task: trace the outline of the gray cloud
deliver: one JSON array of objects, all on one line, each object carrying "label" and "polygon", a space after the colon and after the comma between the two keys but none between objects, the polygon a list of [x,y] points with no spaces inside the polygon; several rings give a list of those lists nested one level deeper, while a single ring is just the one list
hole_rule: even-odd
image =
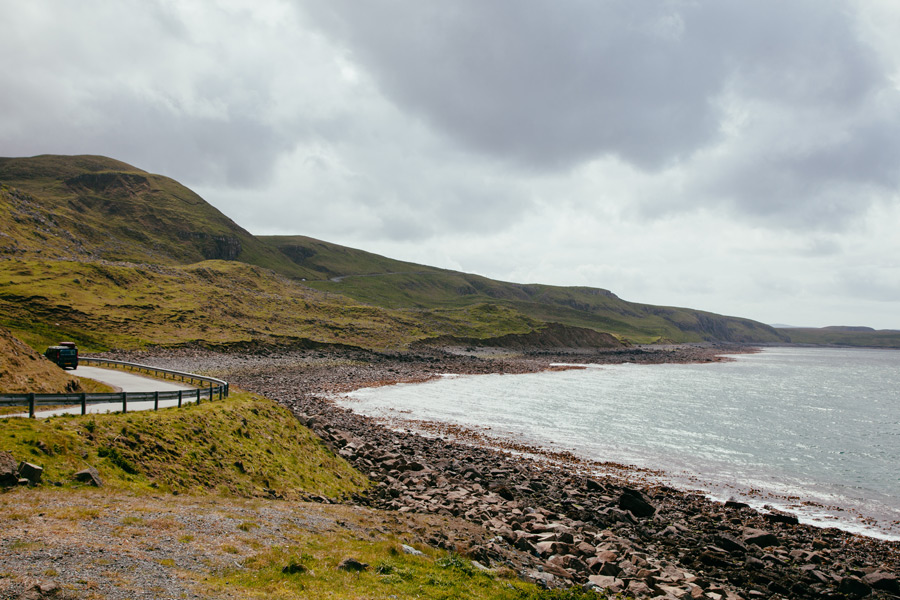
[{"label": "gray cloud", "polygon": [[462,0],[451,4],[396,0],[359,3],[337,0],[305,3],[306,11],[374,77],[376,83],[400,108],[420,116],[449,138],[492,159],[510,162],[527,171],[551,172],[605,157],[617,157],[649,173],[680,166],[685,169],[684,197],[673,192],[644,200],[647,214],[717,204],[775,226],[838,228],[899,185],[900,100],[887,71],[859,29],[852,2],[746,2],[724,0],[693,2],[567,2]]},{"label": "gray cloud", "polygon": [[[242,47],[248,40],[237,34],[228,39],[209,38],[190,10],[163,3],[129,2],[93,5],[91,10],[65,2],[50,2],[9,12],[4,54],[16,53],[17,61],[4,61],[0,75],[11,87],[0,99],[0,130],[6,151],[21,155],[44,153],[103,153],[194,184],[214,180],[237,186],[257,186],[268,180],[278,156],[290,148],[299,132],[296,122],[269,119],[276,79],[266,65],[245,64],[241,56],[252,56],[260,48]],[[242,23],[220,9],[205,16],[239,34]]]},{"label": "gray cloud", "polygon": [[685,32],[685,12],[668,3],[598,2],[553,3],[530,1],[423,3],[414,1],[355,3],[341,0],[327,3],[306,3],[308,11],[351,50],[353,58],[372,73],[385,93],[402,106],[428,119],[433,125],[472,148],[537,169],[564,167],[604,152],[618,154],[641,166],[654,166],[701,145],[716,134],[717,121],[708,101],[719,90],[725,73],[723,60]]}]

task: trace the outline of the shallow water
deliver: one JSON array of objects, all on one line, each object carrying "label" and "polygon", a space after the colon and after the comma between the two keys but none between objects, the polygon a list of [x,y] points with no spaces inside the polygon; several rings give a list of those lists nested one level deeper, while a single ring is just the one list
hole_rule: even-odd
[{"label": "shallow water", "polygon": [[521,375],[452,376],[427,383],[358,390],[349,395],[348,406],[367,415],[439,421],[477,428],[489,428],[492,434],[554,449],[564,449],[594,460],[624,463],[663,471],[665,481],[683,489],[697,489],[721,500],[734,496],[756,505],[767,504],[797,512],[803,521],[861,531],[873,536],[900,539],[900,350],[769,348],[758,354],[736,355],[734,362],[690,365],[607,365],[578,370]]}]

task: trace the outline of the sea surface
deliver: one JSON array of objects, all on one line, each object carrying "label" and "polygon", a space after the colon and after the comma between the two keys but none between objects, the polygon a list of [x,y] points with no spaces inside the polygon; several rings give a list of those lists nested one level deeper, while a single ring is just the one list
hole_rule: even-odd
[{"label": "sea surface", "polygon": [[420,384],[407,384],[358,390],[346,396],[343,403],[357,412],[383,418],[423,419],[465,426],[499,437],[555,450],[567,450],[591,460],[622,463],[661,471],[660,480],[681,489],[700,491],[720,501],[733,497],[759,507],[766,505],[796,513],[803,522],[838,527],[885,539],[900,539],[900,350],[798,348],[766,348],[761,353],[733,355],[733,362],[681,365],[599,365],[587,369],[520,375],[451,376]]}]

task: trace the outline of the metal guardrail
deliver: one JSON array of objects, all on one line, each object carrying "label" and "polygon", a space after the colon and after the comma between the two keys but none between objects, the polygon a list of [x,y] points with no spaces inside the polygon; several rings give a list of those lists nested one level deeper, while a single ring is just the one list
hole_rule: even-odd
[{"label": "metal guardrail", "polygon": [[160,401],[177,400],[177,406],[181,408],[183,401],[201,402],[201,398],[205,397],[209,400],[228,398],[229,392],[229,383],[223,380],[206,376],[134,363],[99,358],[79,357],[79,363],[101,365],[151,373],[164,378],[178,379],[198,386],[192,390],[145,392],[51,394],[0,394],[0,407],[27,406],[30,419],[34,418],[37,407],[44,406],[80,405],[82,415],[86,414],[88,404],[122,404],[122,412],[127,413],[129,402],[154,402],[154,410],[158,410]]}]

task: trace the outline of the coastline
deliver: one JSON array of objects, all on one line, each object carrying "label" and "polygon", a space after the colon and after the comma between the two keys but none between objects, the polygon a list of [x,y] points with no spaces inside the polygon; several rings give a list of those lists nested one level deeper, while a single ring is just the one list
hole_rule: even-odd
[{"label": "coastline", "polygon": [[[585,383],[593,380],[593,373],[557,375],[548,372],[586,367],[552,363],[545,374],[530,374],[515,382],[496,376],[484,378],[461,375],[423,386],[400,384],[395,391],[366,388],[334,397],[338,405],[371,418],[389,428],[444,438],[466,444],[509,451],[536,459],[577,466],[580,470],[620,478],[625,484],[662,485],[705,496],[721,504],[733,498],[765,513],[771,508],[796,515],[801,522],[820,527],[832,527],[886,541],[900,541],[900,510],[888,479],[856,488],[857,477],[841,481],[838,471],[810,471],[802,461],[782,452],[777,456],[744,454],[734,463],[728,457],[732,447],[737,454],[750,451],[746,444],[735,446],[715,442],[720,439],[756,440],[755,434],[732,430],[711,429],[710,438],[702,438],[709,426],[690,427],[700,419],[667,419],[663,425],[645,430],[640,423],[653,422],[656,415],[681,410],[682,388],[655,384],[655,367],[633,367],[642,374],[624,378],[632,369],[613,371],[633,384],[594,387]],[[720,367],[673,367],[681,377],[664,377],[665,382],[690,382],[689,394],[711,395],[710,379],[717,390],[727,385],[728,373],[741,366],[734,365],[719,372]],[[560,398],[589,398],[587,392],[603,398],[615,396],[617,401],[598,400],[603,410],[584,409]],[[705,404],[734,416],[726,393],[723,400]],[[807,449],[810,430],[797,434],[796,445]],[[870,478],[891,469],[889,464],[880,464],[880,469],[867,472]],[[862,446],[840,445],[840,449],[852,454]],[[624,415],[618,422],[605,424],[612,414]],[[862,443],[888,443],[864,436]],[[685,406],[703,406],[684,396]],[[607,365],[595,365],[594,374],[602,373]],[[778,422],[792,423],[794,414]],[[694,448],[683,456],[677,449]],[[769,413],[766,402],[757,406]],[[810,398],[798,398],[800,407]],[[805,465],[792,471],[787,465]],[[657,398],[660,388],[667,399]],[[644,390],[633,395],[629,389]],[[751,410],[743,416],[754,418]]]},{"label": "coastline", "polygon": [[720,346],[637,349],[603,352],[540,352],[516,354],[506,351],[480,352],[428,350],[385,354],[349,350],[280,352],[249,356],[171,350],[153,357],[158,362],[173,361],[226,376],[237,386],[266,395],[292,408],[325,442],[378,484],[373,493],[358,502],[375,508],[461,516],[497,534],[493,542],[464,550],[482,563],[512,566],[524,577],[552,586],[592,583],[644,598],[670,592],[674,598],[696,593],[722,598],[781,597],[853,597],[862,591],[875,597],[893,598],[900,558],[900,543],[881,541],[834,529],[799,524],[794,516],[775,512],[764,515],[741,503],[716,503],[704,497],[647,481],[625,482],[614,476],[590,477],[569,456],[553,456],[551,461],[529,458],[512,448],[480,447],[447,439],[397,431],[334,404],[331,397],[355,389],[398,382],[421,381],[448,373],[524,373],[545,370],[553,363],[710,362],[749,348]]}]

